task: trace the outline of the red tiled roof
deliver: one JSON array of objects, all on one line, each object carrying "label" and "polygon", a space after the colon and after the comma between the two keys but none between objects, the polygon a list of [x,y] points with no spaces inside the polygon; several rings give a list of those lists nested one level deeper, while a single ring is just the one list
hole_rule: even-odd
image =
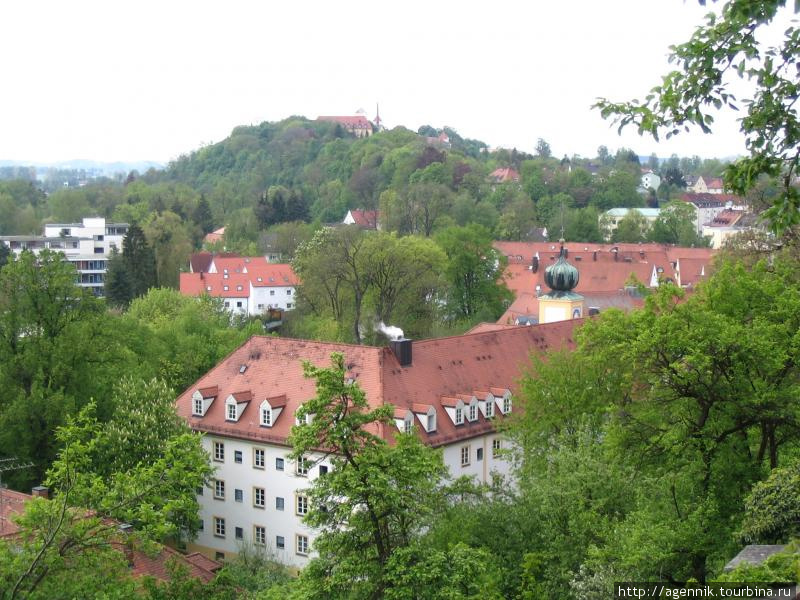
[{"label": "red tiled roof", "polygon": [[359,226],[359,227],[375,229],[377,226],[379,216],[378,211],[374,210],[351,209],[349,212],[355,222],[355,225]]},{"label": "red tiled roof", "polygon": [[517,326],[512,324],[496,323],[483,322],[474,326],[466,332],[467,334],[476,333],[483,333],[491,331],[495,331],[513,327]]},{"label": "red tiled roof", "polygon": [[356,116],[321,116],[317,117],[317,121],[325,121],[338,123],[348,128],[371,129],[372,125],[367,118],[362,115],[358,115]]},{"label": "red tiled roof", "polygon": [[682,258],[678,260],[677,268],[679,281],[681,286],[694,285],[708,276],[710,271],[708,263],[700,259],[692,258]]},{"label": "red tiled roof", "polygon": [[230,394],[237,403],[244,403],[252,401],[252,392],[249,390],[245,391],[235,392]]},{"label": "red tiled roof", "polygon": [[520,177],[519,173],[514,169],[510,167],[504,168],[497,168],[490,174],[490,178],[499,183],[510,181],[519,181]]},{"label": "red tiled roof", "polygon": [[[477,421],[457,426],[447,417],[441,402],[441,397],[454,397],[476,390],[497,388],[517,390],[519,379],[528,363],[530,353],[572,345],[573,330],[582,320],[573,320],[537,326],[508,328],[501,330],[413,342],[413,363],[403,367],[389,348],[350,345],[273,337],[254,336],[180,395],[176,401],[178,413],[196,430],[219,435],[285,445],[287,437],[294,422],[293,415],[300,405],[316,395],[315,381],[303,377],[302,361],[308,361],[317,366],[329,366],[331,352],[342,352],[349,372],[365,392],[369,404],[374,407],[387,403],[400,410],[407,409],[420,413],[433,406],[437,414],[437,430],[431,433],[417,432],[427,443],[436,446],[458,439],[473,437],[493,430],[494,425],[479,415]],[[234,391],[250,390],[256,403],[280,395],[286,395],[286,407],[272,427],[262,427],[255,415],[248,416],[249,406],[237,422],[227,422],[223,403],[214,402],[203,417],[192,415],[191,396],[195,389],[217,384],[224,396]],[[380,426],[374,432],[390,440],[392,431]],[[239,371],[242,364],[249,365],[244,372]]]},{"label": "red tiled roof", "polygon": [[206,243],[213,243],[224,240],[225,228],[226,227],[222,227],[209,233],[203,238]]},{"label": "red tiled roof", "polygon": [[204,293],[214,297],[233,298],[248,298],[250,294],[250,282],[247,274],[237,273],[230,273],[226,278],[224,273],[180,273],[180,294],[191,296],[198,296]]},{"label": "red tiled roof", "polygon": [[[654,268],[662,268],[665,276],[674,277],[673,264],[682,257],[699,259],[710,265],[714,252],[711,248],[684,248],[655,244],[614,244],[568,243],[564,246],[569,250],[568,259],[579,271],[580,277],[575,291],[585,296],[607,293],[616,293],[623,289],[632,275],[648,286]],[[546,293],[549,289],[544,280],[545,269],[557,259],[560,248],[558,244],[550,242],[499,242],[494,242],[494,247],[508,258],[509,264],[506,276],[506,283],[518,299],[524,293],[535,294],[536,286],[541,286],[541,292]],[[525,297],[530,311],[519,314],[536,314],[539,302],[530,297]],[[533,258],[538,252],[539,264],[535,274],[530,268]]]},{"label": "red tiled roof", "polygon": [[209,387],[198,389],[199,392],[203,398],[212,398],[217,396],[218,392],[218,386],[214,385]]},{"label": "red tiled roof", "polygon": [[[120,541],[112,541],[111,546],[128,556],[131,571],[134,576],[150,576],[163,581],[169,580],[168,562],[173,561],[183,562],[188,569],[189,575],[207,583],[213,579],[216,571],[221,568],[221,564],[205,557],[199,558],[195,555],[185,556],[173,549],[163,545],[155,555],[149,555],[137,549],[129,549],[127,545]],[[12,536],[19,532],[19,527],[9,518],[13,515],[22,513],[26,502],[33,499],[32,495],[0,488],[0,538]]]},{"label": "red tiled roof", "polygon": [[213,255],[209,252],[200,252],[198,253],[193,253],[190,257],[190,271],[194,273],[204,272],[208,272],[210,266],[213,258]]},{"label": "red tiled roof", "polygon": [[252,285],[256,287],[291,286],[296,286],[299,281],[291,266],[287,264],[267,263],[262,265],[261,263],[247,266],[248,271]]},{"label": "red tiled roof", "polygon": [[743,210],[736,210],[728,209],[730,210],[725,210],[720,213],[709,223],[706,225],[714,227],[726,227],[735,225],[742,217],[745,214]]}]

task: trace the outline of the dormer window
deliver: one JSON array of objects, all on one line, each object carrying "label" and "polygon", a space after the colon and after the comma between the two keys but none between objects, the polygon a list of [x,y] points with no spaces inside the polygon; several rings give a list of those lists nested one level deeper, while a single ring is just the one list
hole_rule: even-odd
[{"label": "dormer window", "polygon": [[463,410],[460,406],[455,409],[455,424],[458,425],[463,424]]},{"label": "dormer window", "polygon": [[472,402],[469,406],[468,420],[473,423],[477,418],[477,404],[476,402]]},{"label": "dormer window", "polygon": [[488,419],[493,418],[494,414],[494,401],[493,397],[486,400],[485,411],[485,417]]},{"label": "dormer window", "polygon": [[227,420],[233,421],[237,421],[237,405],[234,403],[227,405]]},{"label": "dormer window", "polygon": [[271,407],[262,407],[260,415],[260,424],[263,426],[272,427],[272,411]]},{"label": "dormer window", "polygon": [[229,290],[229,286],[228,285],[224,285],[223,287],[223,291],[227,291]]},{"label": "dormer window", "polygon": [[411,417],[407,417],[404,421],[404,432],[407,433],[411,433],[413,426],[413,421]]},{"label": "dormer window", "polygon": [[428,432],[432,432],[436,430],[436,415],[434,414],[428,414],[427,417],[427,428],[426,428]]},{"label": "dormer window", "polygon": [[238,421],[242,415],[252,397],[250,391],[246,391],[242,392],[237,392],[229,395],[225,402],[225,415],[227,421]]},{"label": "dormer window", "polygon": [[506,396],[503,400],[503,413],[506,414],[510,413],[512,409],[512,402],[510,396]]},{"label": "dormer window", "polygon": [[198,389],[191,395],[191,403],[192,415],[201,417],[205,415],[218,393],[218,389],[217,386],[212,386]]},{"label": "dormer window", "polygon": [[196,416],[203,416],[204,412],[203,399],[201,398],[193,398],[193,409],[192,414]]}]

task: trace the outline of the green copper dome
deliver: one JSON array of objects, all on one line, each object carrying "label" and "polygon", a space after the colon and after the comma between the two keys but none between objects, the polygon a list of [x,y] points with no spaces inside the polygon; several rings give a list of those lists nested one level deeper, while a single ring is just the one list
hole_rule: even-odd
[{"label": "green copper dome", "polygon": [[575,288],[579,281],[579,273],[577,269],[566,260],[566,252],[563,243],[561,239],[562,244],[559,258],[554,264],[547,267],[545,271],[545,282],[553,291],[560,292],[568,292]]}]

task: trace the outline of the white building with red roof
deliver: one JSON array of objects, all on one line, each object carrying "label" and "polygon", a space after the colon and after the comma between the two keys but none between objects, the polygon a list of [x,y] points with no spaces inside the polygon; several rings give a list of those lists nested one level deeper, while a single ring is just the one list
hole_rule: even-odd
[{"label": "white building with red roof", "polygon": [[321,116],[317,117],[317,121],[323,121],[336,123],[342,126],[346,130],[359,138],[371,136],[374,132],[373,125],[364,115],[355,115],[353,116]]},{"label": "white building with red roof", "polygon": [[270,549],[281,563],[304,566],[313,547],[314,532],[301,521],[309,506],[305,490],[311,481],[331,468],[330,456],[315,455],[296,462],[289,461],[289,436],[298,408],[316,395],[315,381],[303,377],[302,360],[329,367],[331,352],[343,352],[349,377],[361,386],[372,408],[388,404],[394,407],[393,424],[375,426],[372,431],[390,442],[397,431],[414,431],[427,445],[442,449],[444,462],[453,476],[467,475],[487,484],[496,477],[510,475],[510,464],[502,450],[509,443],[497,429],[517,409],[514,398],[519,389],[519,379],[529,363],[530,353],[572,346],[573,331],[580,319],[531,327],[514,327],[422,341],[398,340],[389,347],[372,347],[272,337],[254,336],[179,396],[176,409],[194,430],[204,433],[203,443],[217,469],[211,484],[199,497],[203,527],[192,549],[218,559],[236,553],[242,544],[252,543]]},{"label": "white building with red roof", "polygon": [[192,272],[180,274],[180,292],[185,295],[194,296],[205,294],[222,299],[224,306],[234,314],[253,316],[263,314],[270,310],[292,310],[295,306],[296,287],[298,280],[289,264],[269,263],[265,257],[244,257],[228,255],[220,255],[208,257],[204,252],[190,258]]}]

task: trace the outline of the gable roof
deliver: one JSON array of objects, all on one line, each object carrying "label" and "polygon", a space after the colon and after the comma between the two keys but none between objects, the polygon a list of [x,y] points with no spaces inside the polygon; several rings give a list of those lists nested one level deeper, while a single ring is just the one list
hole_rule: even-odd
[{"label": "gable roof", "polygon": [[[436,432],[417,432],[426,443],[436,446],[486,433],[494,429],[494,423],[481,416],[475,421],[455,426],[447,416],[441,398],[472,394],[474,390],[498,389],[518,391],[518,381],[527,365],[530,353],[573,346],[573,329],[583,321],[572,320],[538,326],[509,328],[413,342],[413,360],[410,366],[402,366],[389,348],[259,336],[252,337],[177,398],[177,412],[196,430],[224,436],[284,445],[295,420],[291,417],[301,405],[316,395],[315,381],[303,377],[302,362],[308,361],[317,366],[329,366],[331,352],[343,352],[349,376],[359,383],[372,407],[390,404],[401,411],[426,412],[431,405],[437,414]],[[213,403],[203,417],[192,415],[191,396],[196,389],[217,385],[224,397],[235,391],[250,390],[256,403],[278,396],[285,396],[285,409],[270,428],[262,427],[255,415],[232,422],[226,421],[222,403]],[[388,440],[392,439],[393,431],[382,425],[371,430]],[[249,367],[241,373],[240,367],[246,363]]]},{"label": "gable roof", "polygon": [[345,217],[344,222],[348,222],[347,216],[351,217],[354,224],[362,228],[375,229],[377,228],[379,214],[377,210],[351,209]]},{"label": "gable roof", "polygon": [[316,120],[319,121],[334,122],[351,129],[372,129],[372,124],[364,115],[357,115],[355,116],[318,116]]},{"label": "gable roof", "polygon": [[212,262],[213,256],[210,252],[199,252],[197,253],[193,253],[190,257],[190,272],[196,273],[203,272],[208,272],[210,266]]},{"label": "gable roof", "polygon": [[229,298],[248,298],[250,294],[250,281],[247,274],[237,273],[226,274],[222,273],[180,273],[180,291],[182,295],[196,296],[207,294],[214,297]]},{"label": "gable roof", "polygon": [[490,173],[489,177],[498,183],[513,181],[517,182],[521,179],[519,173],[514,169],[510,167],[502,167],[496,169]]}]

